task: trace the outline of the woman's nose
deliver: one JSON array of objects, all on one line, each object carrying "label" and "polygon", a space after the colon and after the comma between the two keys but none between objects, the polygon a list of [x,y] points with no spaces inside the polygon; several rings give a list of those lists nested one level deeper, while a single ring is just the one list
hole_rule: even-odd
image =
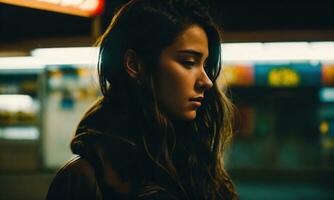
[{"label": "woman's nose", "polygon": [[208,76],[205,70],[203,69],[202,69],[199,77],[197,81],[198,89],[202,90],[206,90],[210,89],[213,85],[212,81],[211,80]]}]

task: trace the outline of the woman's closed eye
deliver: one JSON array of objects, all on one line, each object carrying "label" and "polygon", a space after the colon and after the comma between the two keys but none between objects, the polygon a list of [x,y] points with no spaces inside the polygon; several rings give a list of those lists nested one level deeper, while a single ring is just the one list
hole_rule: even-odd
[{"label": "woman's closed eye", "polygon": [[187,60],[183,60],[179,62],[181,63],[181,64],[188,68],[194,67],[196,64],[196,62],[195,61]]}]

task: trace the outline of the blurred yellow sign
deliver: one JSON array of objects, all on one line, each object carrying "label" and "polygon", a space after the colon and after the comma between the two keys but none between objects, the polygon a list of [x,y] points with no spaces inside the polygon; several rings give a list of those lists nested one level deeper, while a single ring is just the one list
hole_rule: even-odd
[{"label": "blurred yellow sign", "polygon": [[269,80],[269,85],[274,86],[298,86],[300,82],[300,78],[297,72],[291,69],[287,68],[273,68],[269,73],[268,82]]}]

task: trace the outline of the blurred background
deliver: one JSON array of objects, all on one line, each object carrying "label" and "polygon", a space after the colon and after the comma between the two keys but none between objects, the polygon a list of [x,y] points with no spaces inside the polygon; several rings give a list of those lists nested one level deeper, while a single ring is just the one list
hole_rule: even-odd
[{"label": "blurred background", "polygon": [[[334,4],[334,0],[284,1],[248,1],[242,2],[229,0],[203,1],[223,30],[223,70],[219,80],[222,90],[228,85],[228,92],[236,106],[235,138],[227,153],[227,167],[236,185],[241,198],[246,200],[273,199],[334,199]],[[89,0],[83,1],[69,0],[0,0],[0,200],[15,199],[44,199],[49,185],[56,172],[72,155],[69,148],[69,142],[82,115],[99,94],[97,81],[94,76],[98,49],[90,47],[107,26],[115,9],[127,0]]]}]

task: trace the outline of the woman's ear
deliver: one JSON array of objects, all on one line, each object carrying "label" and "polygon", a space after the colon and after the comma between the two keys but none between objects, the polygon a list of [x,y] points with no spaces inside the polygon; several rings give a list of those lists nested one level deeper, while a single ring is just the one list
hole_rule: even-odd
[{"label": "woman's ear", "polygon": [[142,77],[141,76],[143,70],[138,57],[136,53],[133,49],[128,49],[125,53],[124,55],[123,64],[124,67],[126,72],[127,72],[130,77],[135,79],[138,80]]}]

